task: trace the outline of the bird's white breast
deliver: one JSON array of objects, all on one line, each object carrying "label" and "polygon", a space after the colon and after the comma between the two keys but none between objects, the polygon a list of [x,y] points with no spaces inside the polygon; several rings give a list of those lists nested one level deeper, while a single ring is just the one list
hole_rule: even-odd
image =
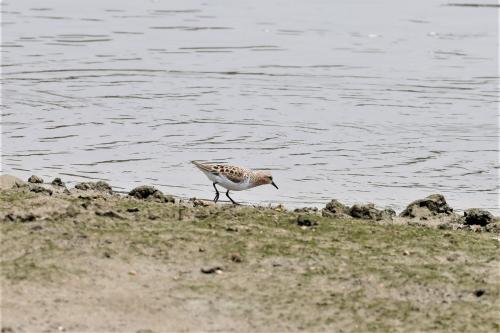
[{"label": "bird's white breast", "polygon": [[237,183],[232,181],[221,175],[215,175],[209,172],[204,171],[205,175],[213,182],[229,190],[235,191],[239,191],[248,189],[254,187],[249,181],[249,178],[245,178],[242,182]]}]

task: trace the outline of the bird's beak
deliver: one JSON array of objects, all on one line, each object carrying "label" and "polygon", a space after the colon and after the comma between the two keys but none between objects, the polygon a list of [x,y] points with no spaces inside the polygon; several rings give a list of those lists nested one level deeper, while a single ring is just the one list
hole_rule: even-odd
[{"label": "bird's beak", "polygon": [[271,184],[277,189],[279,189],[277,185],[273,182]]}]

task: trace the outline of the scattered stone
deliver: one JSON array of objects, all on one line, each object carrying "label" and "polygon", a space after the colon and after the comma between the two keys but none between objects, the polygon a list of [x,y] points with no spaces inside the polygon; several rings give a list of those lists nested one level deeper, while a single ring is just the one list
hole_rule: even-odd
[{"label": "scattered stone", "polygon": [[14,331],[11,327],[7,326],[5,326],[1,328],[1,333],[14,333]]},{"label": "scattered stone", "polygon": [[192,198],[188,201],[192,202],[193,206],[196,207],[200,206],[203,207],[207,207],[213,205],[214,205],[214,203],[210,201],[201,200],[201,199]]},{"label": "scattered stone", "polygon": [[23,214],[25,215],[18,216],[18,220],[21,222],[32,222],[36,220],[36,216],[32,213],[26,213],[28,214]]},{"label": "scattered stone", "polygon": [[239,254],[235,253],[230,256],[231,261],[232,261],[236,263],[241,263],[243,260]]},{"label": "scattered stone", "polygon": [[85,200],[85,201],[81,203],[81,205],[84,209],[88,209],[91,205],[91,202],[89,198],[84,198],[80,196],[78,197],[82,199],[84,200]]},{"label": "scattered stone", "polygon": [[25,182],[18,178],[10,175],[0,175],[0,190],[8,190],[8,189],[24,187],[28,184]]},{"label": "scattered stone", "polygon": [[454,210],[450,207],[449,207],[443,195],[439,194],[434,194],[422,199],[416,200],[409,204],[406,208],[400,215],[401,217],[418,218],[422,219],[442,214],[451,215]]},{"label": "scattered stone", "polygon": [[382,218],[382,211],[376,208],[374,204],[373,203],[369,203],[367,204],[356,204],[351,207],[349,211],[349,213],[352,217],[357,218],[364,219],[377,220],[381,220]]},{"label": "scattered stone", "polygon": [[318,209],[317,207],[304,207],[300,208],[296,208],[294,211],[294,212],[299,213],[313,214],[317,214],[319,210]]},{"label": "scattered stone", "polygon": [[127,208],[127,212],[133,213],[134,212],[139,212],[139,208],[135,207],[131,207],[133,208]]},{"label": "scattered stone", "polygon": [[125,219],[125,217],[118,213],[112,210],[104,211],[99,211],[99,210],[95,212],[96,215],[106,217],[121,219]]},{"label": "scattered stone", "polygon": [[51,182],[52,185],[61,187],[65,187],[65,183],[63,182],[62,182],[61,178],[57,177]]},{"label": "scattered stone", "polygon": [[301,215],[299,215],[296,221],[297,225],[305,227],[310,227],[318,225],[318,222],[314,220],[309,216]]},{"label": "scattered stone", "polygon": [[138,199],[148,200],[152,200],[160,202],[167,202],[174,203],[176,199],[169,195],[165,196],[161,191],[152,186],[147,185],[143,185],[138,187],[136,187],[127,194]]},{"label": "scattered stone", "polygon": [[201,247],[198,249],[198,252],[202,253],[206,251],[205,248]]},{"label": "scattered stone", "polygon": [[484,295],[487,292],[483,289],[478,289],[473,292],[476,297],[480,297]]},{"label": "scattered stone", "polygon": [[31,192],[40,193],[51,195],[53,194],[53,191],[51,189],[43,187],[44,186],[36,185],[30,185],[30,190]]},{"label": "scattered stone", "polygon": [[39,231],[43,229],[43,227],[39,225],[36,225],[32,227],[31,230],[34,231]]},{"label": "scattered stone", "polygon": [[134,270],[132,270],[128,272],[128,274],[133,276],[137,275],[137,272]]},{"label": "scattered stone", "polygon": [[396,216],[396,211],[391,208],[385,208],[382,212],[382,219],[387,219],[391,220],[392,218]]},{"label": "scattered stone", "polygon": [[476,208],[472,208],[464,211],[464,223],[468,225],[476,225],[485,226],[490,223],[494,221],[494,216],[489,212],[488,211]]},{"label": "scattered stone", "polygon": [[215,266],[213,267],[205,268],[201,268],[201,272],[205,274],[221,274],[223,272],[223,268],[219,266]]},{"label": "scattered stone", "polygon": [[43,178],[40,177],[35,175],[31,175],[33,176],[29,177],[28,182],[31,183],[44,183],[44,182]]},{"label": "scattered stone", "polygon": [[85,182],[79,183],[74,187],[77,189],[84,191],[93,190],[101,192],[103,192],[111,194],[113,193],[112,187],[107,183],[103,181],[99,181],[95,182]]},{"label": "scattered stone", "polygon": [[229,226],[224,229],[228,232],[237,232],[240,230],[236,227]]},{"label": "scattered stone", "polygon": [[20,223],[28,222],[32,222],[36,220],[37,218],[37,216],[30,212],[31,213],[22,214],[18,215],[20,214],[9,213],[4,216],[4,220],[6,220],[12,222],[22,222]]},{"label": "scattered stone", "polygon": [[322,216],[326,217],[345,218],[350,218],[349,212],[349,208],[335,199],[332,199],[325,207],[322,211]]},{"label": "scattered stone", "polygon": [[500,234],[500,221],[497,220],[497,222],[489,223],[489,224],[485,226],[485,231],[495,233]]}]

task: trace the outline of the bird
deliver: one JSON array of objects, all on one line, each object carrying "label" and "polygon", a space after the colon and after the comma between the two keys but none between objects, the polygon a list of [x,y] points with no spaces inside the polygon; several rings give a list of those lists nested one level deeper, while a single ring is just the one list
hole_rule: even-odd
[{"label": "bird", "polygon": [[192,161],[193,164],[199,169],[213,182],[213,186],[216,192],[215,198],[213,199],[214,203],[217,203],[219,196],[219,191],[216,185],[219,185],[227,189],[226,195],[234,205],[240,205],[229,196],[229,190],[236,191],[246,190],[257,186],[269,184],[273,185],[278,190],[278,186],[274,183],[271,173],[267,171],[253,170],[233,165],[214,163],[201,163],[197,161]]}]

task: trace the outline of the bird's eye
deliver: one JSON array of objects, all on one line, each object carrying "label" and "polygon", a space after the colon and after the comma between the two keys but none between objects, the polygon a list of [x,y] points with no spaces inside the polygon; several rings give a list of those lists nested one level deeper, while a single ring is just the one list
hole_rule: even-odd
[{"label": "bird's eye", "polygon": [[267,177],[270,178],[268,179],[272,181],[273,180],[272,176]]}]

